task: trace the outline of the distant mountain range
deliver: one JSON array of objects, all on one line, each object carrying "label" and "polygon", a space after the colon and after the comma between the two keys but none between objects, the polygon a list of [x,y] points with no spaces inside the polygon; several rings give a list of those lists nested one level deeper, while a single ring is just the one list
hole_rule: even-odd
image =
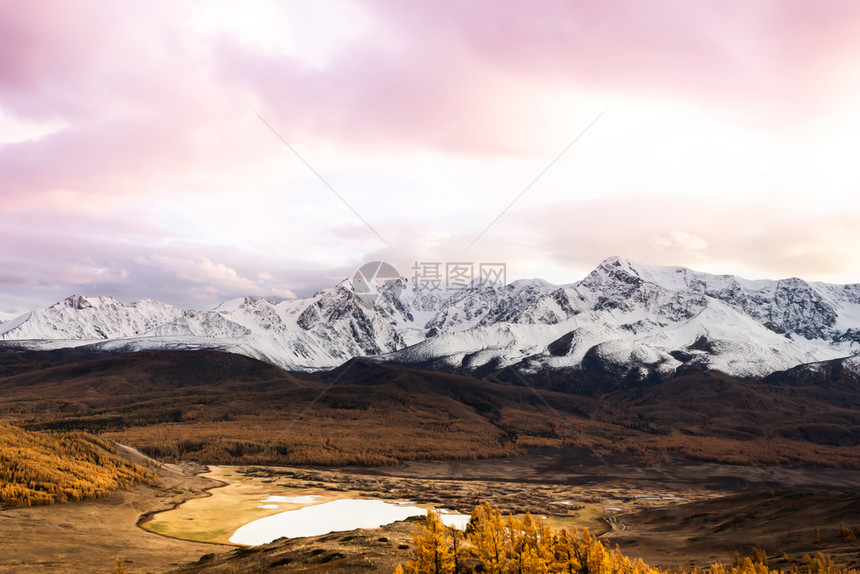
[{"label": "distant mountain range", "polygon": [[356,286],[348,279],[307,299],[275,300],[253,297],[228,301],[209,311],[188,310],[149,300],[123,304],[112,298],[74,295],[54,305],[0,323],[0,340],[7,346],[43,349],[78,347],[113,352],[165,349],[218,349],[261,359],[291,371],[313,371],[333,368],[355,357],[372,357],[376,360],[454,371],[484,372],[513,367],[526,375],[544,371],[583,371],[598,365],[620,377],[635,380],[699,369],[718,370],[734,376],[758,378],[806,364],[840,359],[847,368],[860,372],[860,284],[836,285],[792,279],[752,281],[729,275],[713,275],[684,268],[647,265],[612,256],[579,282],[558,286],[538,279],[516,281],[506,285],[475,282],[460,290],[435,292],[433,298],[410,278],[399,278],[384,283],[374,304],[368,304],[366,285]]}]

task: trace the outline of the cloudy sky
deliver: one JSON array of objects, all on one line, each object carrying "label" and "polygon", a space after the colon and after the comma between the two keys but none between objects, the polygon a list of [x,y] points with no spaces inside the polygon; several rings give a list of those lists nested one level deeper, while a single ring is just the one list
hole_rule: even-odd
[{"label": "cloudy sky", "polygon": [[[112,295],[125,301],[147,297],[203,309],[235,295],[306,295],[348,276],[368,260],[390,260],[407,276],[416,261],[506,262],[509,278],[539,276],[557,283],[576,281],[609,255],[763,279],[793,276],[833,282],[860,282],[860,3],[855,1],[759,0],[460,1],[326,0],[263,2],[0,0],[0,318],[80,293]],[[589,130],[524,193],[529,184],[593,122]]]}]

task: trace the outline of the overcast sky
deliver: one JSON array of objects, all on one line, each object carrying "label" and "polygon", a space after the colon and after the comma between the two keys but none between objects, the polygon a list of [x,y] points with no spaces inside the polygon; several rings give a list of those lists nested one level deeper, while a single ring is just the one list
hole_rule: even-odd
[{"label": "overcast sky", "polygon": [[[793,276],[839,283],[860,283],[860,2],[846,1],[766,0],[455,1],[343,0],[208,2],[0,1],[0,317],[59,301],[72,293],[113,295],[124,301],[147,298],[204,309],[235,295],[306,295],[348,276],[368,260],[389,260],[407,276],[414,262],[506,262],[509,279],[538,276],[560,284],[578,280],[609,255],[762,279]],[[470,247],[470,243],[605,109],[605,114]],[[336,191],[328,188],[290,146]]]}]

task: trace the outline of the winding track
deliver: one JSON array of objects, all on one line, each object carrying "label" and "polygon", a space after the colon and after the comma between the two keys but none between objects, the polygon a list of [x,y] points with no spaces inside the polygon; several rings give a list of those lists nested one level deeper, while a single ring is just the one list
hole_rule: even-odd
[{"label": "winding track", "polygon": [[610,538],[623,532],[627,529],[627,525],[619,519],[624,515],[614,515],[610,516],[604,517],[605,522],[608,524],[611,530],[597,537],[599,538]]}]

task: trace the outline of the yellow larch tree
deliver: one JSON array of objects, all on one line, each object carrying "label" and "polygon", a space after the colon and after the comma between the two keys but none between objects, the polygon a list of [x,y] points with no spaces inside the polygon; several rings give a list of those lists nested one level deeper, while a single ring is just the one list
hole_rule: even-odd
[{"label": "yellow larch tree", "polygon": [[423,524],[419,527],[419,531],[413,536],[415,552],[415,560],[408,565],[417,574],[454,574],[454,563],[453,552],[449,540],[450,536],[447,528],[443,523],[436,512],[430,510]]}]

